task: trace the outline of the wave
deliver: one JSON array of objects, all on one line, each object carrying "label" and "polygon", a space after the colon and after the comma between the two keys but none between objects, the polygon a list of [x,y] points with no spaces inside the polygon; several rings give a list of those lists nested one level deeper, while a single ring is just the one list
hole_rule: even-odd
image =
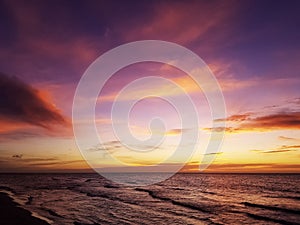
[{"label": "wave", "polygon": [[278,198],[287,199],[300,200],[300,196],[273,196],[267,195],[263,197],[272,198]]},{"label": "wave", "polygon": [[209,210],[204,209],[204,208],[194,204],[180,201],[175,200],[170,198],[157,195],[154,191],[149,190],[140,188],[135,188],[136,191],[146,192],[153,198],[172,203],[174,205],[176,205],[184,207],[191,209],[200,211],[206,213],[211,213],[211,211]]},{"label": "wave", "polygon": [[63,218],[63,216],[59,215],[59,214],[52,210],[47,208],[43,208],[44,210],[48,212],[51,216],[60,217],[58,218]]},{"label": "wave", "polygon": [[262,220],[276,223],[288,225],[299,225],[299,223],[291,222],[280,219],[270,218],[272,217],[263,216],[255,214],[249,213],[247,211],[246,215],[251,218],[258,220]]},{"label": "wave", "polygon": [[95,223],[95,222],[92,224],[88,223],[90,224],[84,223],[83,223],[75,221],[75,222],[72,223],[75,225],[101,225],[99,223]]},{"label": "wave", "polygon": [[33,197],[31,196],[29,196],[25,204],[26,205],[31,205],[32,201],[33,201]]},{"label": "wave", "polygon": [[110,184],[105,184],[104,187],[107,188],[121,188],[119,186]]},{"label": "wave", "polygon": [[246,202],[242,202],[245,206],[254,207],[264,209],[276,211],[280,211],[286,213],[290,213],[298,215],[300,214],[300,211],[298,210],[291,209],[278,207],[276,206],[263,205],[259,204]]},{"label": "wave", "polygon": [[5,186],[0,186],[0,190],[9,191],[13,193],[15,193],[15,192],[12,188]]}]

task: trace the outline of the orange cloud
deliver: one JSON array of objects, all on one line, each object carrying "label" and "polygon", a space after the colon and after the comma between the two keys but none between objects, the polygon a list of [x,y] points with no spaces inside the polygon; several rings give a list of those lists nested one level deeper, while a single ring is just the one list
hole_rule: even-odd
[{"label": "orange cloud", "polygon": [[[250,163],[246,164],[230,163],[227,163],[223,164],[212,164],[203,172],[208,173],[261,173],[275,173],[279,172],[284,173],[299,173],[300,171],[300,164],[287,164],[265,163]],[[188,164],[180,171],[183,172],[198,172],[199,170],[199,165],[197,164]]]},{"label": "orange cloud", "polygon": [[182,133],[187,131],[190,129],[184,129],[176,128],[178,129],[174,129],[168,130],[165,134],[165,135],[174,136],[182,134]]},{"label": "orange cloud", "polygon": [[260,130],[262,131],[278,129],[280,130],[287,129],[300,129],[300,112],[290,112],[288,113],[281,113],[270,115],[257,117],[252,119],[248,119],[245,123],[240,125],[238,129],[241,130]]},{"label": "orange cloud", "polygon": [[239,114],[233,115],[229,117],[228,116],[225,120],[224,118],[220,119],[216,119],[215,121],[217,122],[221,121],[219,122],[226,121],[231,121],[238,122],[247,120],[250,116],[252,114],[246,113],[248,114]]},{"label": "orange cloud", "polygon": [[15,154],[10,157],[0,157],[1,166],[0,168],[0,172],[33,172],[37,171],[58,172],[70,172],[74,171],[87,172],[92,172],[92,171],[87,164],[86,161],[80,158],[66,159],[62,159],[58,157],[44,157],[36,156],[34,157],[21,154]]},{"label": "orange cloud", "polygon": [[235,126],[226,127],[204,128],[204,130],[219,132],[225,131],[229,133],[233,133],[251,131],[261,131],[284,130],[296,130],[300,129],[300,112],[289,112],[285,113],[279,113],[270,115],[253,117],[252,114],[246,113],[248,114],[243,114],[233,115],[227,118],[223,119],[217,119],[216,122],[221,121],[226,121],[233,122]]}]

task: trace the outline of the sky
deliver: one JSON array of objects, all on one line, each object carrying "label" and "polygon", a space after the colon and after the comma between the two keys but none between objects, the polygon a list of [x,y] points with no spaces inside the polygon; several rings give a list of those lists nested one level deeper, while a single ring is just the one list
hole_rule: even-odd
[{"label": "sky", "polygon": [[[198,172],[201,159],[206,155],[213,156],[214,162],[203,172],[300,172],[300,31],[299,1],[145,1],[6,1],[0,0],[0,172],[77,172],[92,171],[85,157],[93,167],[104,167],[110,171],[118,171],[128,167],[141,172],[145,166],[155,167],[159,162],[167,170],[183,162],[184,154],[190,151],[190,144],[194,146],[194,152],[180,171],[187,172]],[[73,100],[78,83],[89,66],[100,56],[111,49],[127,43],[142,40],[160,40],[176,43],[194,52],[203,60],[219,82],[226,106],[226,115],[222,118],[212,118],[209,103],[205,94],[184,71],[167,64],[152,62],[132,64],[116,72],[105,84],[96,100],[95,123],[101,141],[92,139],[87,127],[92,120],[85,111],[91,100],[82,98],[78,105],[82,111],[76,121],[72,120]],[[186,93],[190,97],[198,113],[198,124],[191,120],[183,127],[180,119],[191,117],[189,110],[181,114],[166,100],[171,98],[179,105],[184,105]],[[127,143],[144,151],[131,151],[114,133],[112,124],[125,125],[136,139]],[[186,143],[177,157],[168,160],[184,136],[188,138],[196,129],[198,137],[197,143]],[[220,149],[206,150],[211,134],[225,132]],[[126,93],[119,94],[126,86],[139,79],[151,76],[160,78],[138,83]],[[156,96],[142,99],[134,105],[127,119],[124,112],[130,101],[135,101],[150,93]],[[143,142],[150,137],[162,138],[159,145]],[[121,107],[112,120],[111,113],[116,102]],[[226,126],[212,128],[212,122],[226,122]],[[117,166],[110,156],[125,165]],[[161,118],[162,123],[150,123],[156,118]],[[79,136],[74,137],[74,125],[79,131]],[[178,84],[182,89],[176,89],[172,84]],[[78,147],[76,137],[83,144]]]}]

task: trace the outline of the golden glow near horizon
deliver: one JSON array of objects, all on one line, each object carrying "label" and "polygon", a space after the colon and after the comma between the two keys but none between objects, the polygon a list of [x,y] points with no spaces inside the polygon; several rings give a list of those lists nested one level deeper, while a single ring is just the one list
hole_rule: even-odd
[{"label": "golden glow near horizon", "polygon": [[[299,172],[300,144],[300,132],[293,122],[299,118],[299,113],[295,112],[287,113],[276,113],[276,109],[272,109],[273,111],[268,114],[269,110],[260,112],[247,112],[243,114],[236,114],[228,115],[227,121],[226,134],[220,152],[216,154],[215,161],[205,172]],[[70,134],[60,138],[52,133],[41,138],[33,136],[23,140],[6,140],[2,146],[6,146],[7,150],[2,152],[1,157],[7,166],[7,171],[58,171],[63,170],[78,171],[87,170],[89,167],[78,151]],[[163,144],[146,153],[132,152],[114,139],[112,131],[107,128],[112,125],[109,118],[99,118],[96,122],[100,134],[107,139],[105,148],[97,146],[90,151],[95,153],[95,166],[108,165],[116,167],[105,159],[107,153],[127,165],[139,167],[146,166],[152,166],[162,162],[171,155],[176,148],[183,132],[188,132],[188,129],[180,129],[176,123],[176,118],[171,118],[172,113],[163,106],[164,102],[152,100],[136,106],[132,113],[136,113],[142,116],[140,120],[132,119],[131,132],[138,138],[147,138],[151,133],[143,122],[147,113],[151,112],[151,106],[167,112],[162,112],[161,116],[169,115],[171,119],[170,126],[164,134],[165,139]],[[200,124],[204,126],[199,128],[199,141],[195,154],[181,171],[188,172],[198,172],[199,164],[205,152],[209,137],[212,131],[209,127],[210,123],[209,107],[200,92],[196,93],[192,91],[191,95],[198,98],[199,107],[209,112],[202,112]],[[11,127],[5,120],[8,130],[17,132],[20,126],[23,130],[27,126],[26,122],[22,127],[22,123],[11,123]],[[175,164],[180,162],[180,157],[177,161],[171,162]],[[80,122],[84,132],[84,122]],[[29,129],[37,129],[34,125]],[[98,151],[102,151],[100,159]],[[146,85],[139,90],[145,90]],[[46,134],[53,132],[46,130]],[[1,128],[6,130],[6,125]],[[277,108],[285,107],[282,105]]]}]

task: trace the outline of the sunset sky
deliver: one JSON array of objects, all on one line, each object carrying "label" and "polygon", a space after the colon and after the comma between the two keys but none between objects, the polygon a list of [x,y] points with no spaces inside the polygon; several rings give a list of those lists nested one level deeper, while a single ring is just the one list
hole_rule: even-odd
[{"label": "sunset sky", "polygon": [[[177,43],[191,50],[201,57],[215,75],[221,87],[225,99],[227,114],[226,118],[217,118],[218,122],[226,121],[226,127],[211,130],[212,120],[209,105],[204,94],[188,76],[180,70],[165,64],[150,62],[131,65],[117,72],[106,84],[98,97],[95,115],[97,129],[103,141],[103,147],[89,140],[89,134],[86,130],[86,119],[83,112],[82,119],[75,122],[81,129],[86,138],[86,151],[95,157],[95,167],[105,166],[117,170],[105,156],[109,153],[134,169],[164,161],[174,151],[183,133],[188,132],[196,127],[180,127],[180,119],[172,107],[162,99],[150,98],[140,101],[132,110],[129,120],[129,128],[137,138],[146,139],[151,133],[148,128],[149,121],[155,117],[164,118],[165,130],[158,130],[156,134],[163,134],[166,140],[151,152],[138,153],[129,151],[114,137],[110,113],[116,96],[120,90],[138,78],[150,76],[158,76],[174,82],[182,87],[191,97],[199,113],[199,123],[196,128],[200,132],[196,150],[182,171],[189,172],[197,172],[202,157],[206,154],[215,155],[215,161],[204,172],[300,172],[300,24],[300,1],[132,1],[123,1],[0,1],[0,140],[0,172],[73,172],[90,171],[90,167],[83,158],[75,142],[73,133],[72,110],[73,98],[78,82],[91,63],[108,50],[129,42],[143,40],[162,40]],[[180,103],[184,101],[182,94],[168,84],[153,81],[138,84],[131,93],[121,96],[116,100],[125,105],[131,100],[137,99],[150,91],[163,98],[170,96]],[[225,129],[225,135],[221,148],[217,151],[204,152],[211,132],[218,132]],[[164,165],[168,169],[180,162],[179,158]],[[87,100],[83,99],[79,107],[86,108]],[[120,116],[117,122],[124,122]]]}]

